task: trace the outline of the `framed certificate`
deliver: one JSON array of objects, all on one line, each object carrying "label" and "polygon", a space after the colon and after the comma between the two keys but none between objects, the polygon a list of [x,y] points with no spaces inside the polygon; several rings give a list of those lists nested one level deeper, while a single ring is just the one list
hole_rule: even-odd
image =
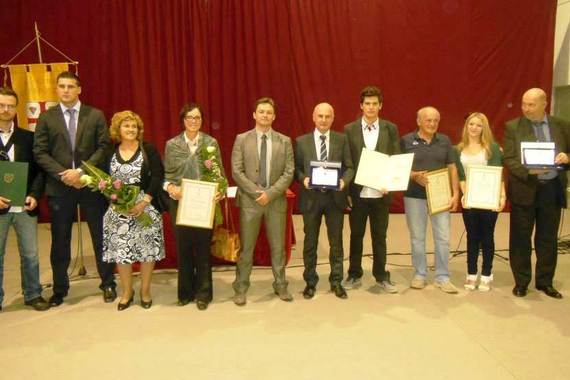
[{"label": "framed certificate", "polygon": [[502,167],[496,166],[468,165],[466,175],[466,189],[464,201],[467,208],[474,208],[491,210],[495,210],[499,208],[501,191],[502,173]]},{"label": "framed certificate", "polygon": [[340,162],[314,161],[310,161],[310,174],[309,187],[313,189],[325,189],[340,190],[341,164]]},{"label": "framed certificate", "polygon": [[176,224],[180,225],[203,228],[212,228],[215,214],[215,197],[218,190],[218,183],[207,182],[187,179],[182,179],[181,185],[182,197],[178,203],[178,208],[176,218]]},{"label": "framed certificate", "polygon": [[428,172],[427,174],[428,182],[426,188],[427,201],[429,213],[431,215],[450,210],[450,200],[452,196],[449,173],[447,168],[437,170]]}]

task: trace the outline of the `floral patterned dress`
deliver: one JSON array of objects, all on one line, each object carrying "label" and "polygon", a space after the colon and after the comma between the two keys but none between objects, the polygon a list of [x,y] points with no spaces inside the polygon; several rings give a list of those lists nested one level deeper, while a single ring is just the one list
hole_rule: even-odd
[{"label": "floral patterned dress", "polygon": [[[161,260],[165,257],[162,217],[158,211],[149,203],[144,210],[151,218],[153,222],[150,226],[144,227],[133,217],[119,213],[109,207],[104,216],[103,225],[103,261],[124,264],[131,264],[135,262],[153,262]],[[141,179],[141,170],[143,162],[143,156],[140,149],[128,160],[123,160],[117,149],[111,160],[110,169],[110,174],[113,178],[122,180],[125,184],[139,184]],[[137,202],[143,198],[144,192],[141,188]]]}]

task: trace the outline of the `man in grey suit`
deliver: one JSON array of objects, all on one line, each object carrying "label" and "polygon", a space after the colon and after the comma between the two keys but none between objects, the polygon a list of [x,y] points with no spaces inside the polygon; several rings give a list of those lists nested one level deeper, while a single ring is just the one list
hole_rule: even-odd
[{"label": "man in grey suit", "polygon": [[[543,291],[547,296],[557,299],[562,299],[562,294],[553,287],[553,279],[556,267],[558,250],[557,241],[557,233],[560,221],[561,208],[567,206],[567,176],[565,171],[569,162],[570,146],[570,124],[566,121],[546,114],[547,98],[546,93],[541,88],[531,88],[523,94],[521,107],[523,115],[506,123],[504,139],[504,164],[508,171],[508,196],[511,202],[509,252],[511,267],[515,281],[515,285],[512,291],[516,297],[525,297],[532,276],[531,254],[532,250],[531,237],[535,228],[534,241],[536,256],[535,286],[537,290]],[[529,169],[521,163],[521,142],[554,142],[556,155],[554,160],[557,167],[546,170]]]},{"label": "man in grey suit", "polygon": [[113,269],[115,264],[102,262],[102,231],[103,217],[108,204],[101,194],[93,192],[87,188],[82,188],[80,178],[82,161],[88,161],[93,165],[102,167],[104,159],[104,151],[109,147],[109,136],[104,115],[101,111],[80,102],[81,86],[79,77],[71,72],[63,72],[58,75],[56,92],[60,103],[41,114],[36,127],[33,151],[38,164],[47,173],[46,190],[50,212],[52,245],[50,254],[53,276],[53,294],[49,301],[51,306],[59,306],[68,293],[69,287],[68,269],[71,253],[71,233],[78,203],[84,213],[87,221],[96,258],[98,272],[101,279],[100,287],[105,302],[112,302],[116,297]]},{"label": "man in grey suit", "polygon": [[[389,209],[391,202],[391,195],[387,192],[378,190],[352,183],[350,187],[350,194],[352,202],[352,208],[349,218],[351,231],[350,242],[350,262],[347,278],[344,285],[347,289],[360,288],[363,274],[362,263],[363,241],[367,219],[370,219],[370,231],[372,242],[373,260],[372,273],[375,278],[377,285],[387,293],[397,293],[397,289],[390,279],[390,273],[385,269],[387,252],[386,239],[389,217]],[[356,173],[357,172],[363,147],[389,155],[400,154],[399,135],[397,126],[389,121],[379,118],[379,114],[382,107],[383,97],[381,90],[374,86],[367,86],[360,93],[360,107],[362,111],[362,117],[345,126],[345,133],[347,137]]]},{"label": "man in grey suit", "polygon": [[290,138],[273,130],[271,126],[275,118],[275,104],[272,98],[262,97],[255,102],[253,116],[255,128],[237,136],[232,151],[231,161],[233,178],[238,187],[237,204],[240,209],[240,235],[242,250],[236,269],[236,278],[233,285],[235,293],[233,300],[236,305],[241,306],[246,305],[246,293],[250,285],[249,279],[252,268],[254,251],[262,219],[264,220],[271,252],[272,267],[274,278],[273,289],[282,301],[292,301],[293,299],[287,288],[288,284],[285,274],[285,231],[287,202],[285,193],[293,178],[294,170],[293,150]]},{"label": "man in grey suit", "polygon": [[[323,214],[327,227],[327,233],[330,247],[329,258],[331,269],[329,280],[332,292],[338,297],[343,299],[347,298],[347,293],[341,284],[343,273],[343,249],[342,234],[344,218],[344,210],[347,206],[347,193],[348,185],[354,176],[349,146],[345,135],[334,131],[330,130],[334,120],[334,109],[329,103],[320,103],[314,108],[313,119],[315,126],[314,131],[297,138],[295,148],[295,171],[296,177],[302,187],[300,194],[300,209],[303,214],[304,230],[305,237],[304,242],[303,257],[305,269],[303,276],[306,283],[303,295],[306,300],[314,297],[317,283],[319,279],[316,271],[318,238]],[[340,190],[335,190],[310,186],[311,174],[311,161],[326,161],[332,163],[341,163],[340,180]]]}]

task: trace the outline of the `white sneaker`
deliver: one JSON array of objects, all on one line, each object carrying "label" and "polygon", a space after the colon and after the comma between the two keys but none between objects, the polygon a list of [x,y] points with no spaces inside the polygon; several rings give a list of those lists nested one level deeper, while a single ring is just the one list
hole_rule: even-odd
[{"label": "white sneaker", "polygon": [[493,280],[493,276],[492,274],[489,276],[481,276],[479,287],[478,287],[480,291],[484,291],[485,292],[491,290],[491,284]]},{"label": "white sneaker", "polygon": [[397,293],[398,293],[398,289],[396,287],[394,283],[388,280],[383,280],[385,281],[377,281],[376,283],[384,292],[392,294]]},{"label": "white sneaker", "polygon": [[465,285],[464,283],[464,288],[471,291],[476,289],[477,287],[477,275],[467,275],[466,278]]},{"label": "white sneaker", "polygon": [[444,292],[450,294],[454,294],[458,293],[458,291],[456,287],[448,280],[440,282],[437,282],[439,281],[434,282],[434,286],[438,288]]},{"label": "white sneaker", "polygon": [[342,286],[346,289],[355,289],[359,288],[362,284],[361,278],[357,278],[349,277],[344,281],[342,282]]},{"label": "white sneaker", "polygon": [[421,289],[425,288],[426,284],[426,280],[424,278],[420,277],[414,277],[411,282],[411,288],[417,289]]}]

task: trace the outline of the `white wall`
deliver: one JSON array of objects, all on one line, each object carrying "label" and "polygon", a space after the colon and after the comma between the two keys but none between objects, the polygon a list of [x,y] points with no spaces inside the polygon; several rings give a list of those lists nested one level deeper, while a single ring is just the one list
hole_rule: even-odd
[{"label": "white wall", "polygon": [[555,41],[554,50],[554,64],[553,83],[554,87],[565,85],[570,85],[570,4],[570,0],[558,0],[556,19]]}]

